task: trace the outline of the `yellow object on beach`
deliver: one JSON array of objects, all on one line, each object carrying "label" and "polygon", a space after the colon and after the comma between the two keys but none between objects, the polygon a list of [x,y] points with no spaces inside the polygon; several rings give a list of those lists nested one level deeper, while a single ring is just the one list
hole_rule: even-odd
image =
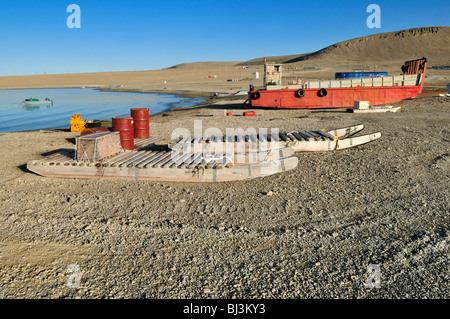
[{"label": "yellow object on beach", "polygon": [[70,124],[70,128],[71,132],[79,132],[83,130],[85,128],[86,122],[82,120],[79,114],[75,114],[71,117]]}]

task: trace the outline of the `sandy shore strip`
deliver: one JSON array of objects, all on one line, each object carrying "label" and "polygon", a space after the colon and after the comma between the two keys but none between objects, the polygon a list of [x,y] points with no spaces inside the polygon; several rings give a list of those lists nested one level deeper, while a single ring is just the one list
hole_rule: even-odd
[{"label": "sandy shore strip", "polygon": [[[201,120],[203,128],[278,128],[282,131],[329,129],[364,123],[364,134],[382,132],[381,139],[359,147],[335,152],[298,153],[299,165],[292,171],[253,180],[221,183],[193,183],[45,178],[28,171],[25,164],[60,148],[74,148],[75,133],[60,130],[8,133],[0,134],[0,264],[0,298],[368,298],[444,298],[450,296],[449,277],[449,149],[450,99],[438,97],[433,93],[421,98],[400,102],[401,112],[374,114],[356,114],[340,110],[257,110],[254,117],[242,117],[242,100],[211,99],[205,104],[155,115],[150,120],[151,135],[164,137],[160,145],[167,143],[173,130],[181,127],[193,130],[194,120]],[[219,108],[232,112],[233,116],[211,116]],[[378,271],[379,289],[373,271]]]}]

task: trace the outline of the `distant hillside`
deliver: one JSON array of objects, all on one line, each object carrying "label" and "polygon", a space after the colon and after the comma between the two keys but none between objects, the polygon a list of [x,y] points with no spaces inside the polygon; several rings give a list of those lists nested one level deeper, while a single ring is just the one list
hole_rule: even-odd
[{"label": "distant hillside", "polygon": [[[383,33],[362,37],[340,42],[329,46],[313,53],[286,56],[272,57],[267,57],[267,60],[280,63],[292,63],[312,60],[319,62],[345,62],[349,61],[356,62],[390,61],[414,59],[426,56],[431,64],[450,64],[450,27],[422,27],[392,32]],[[241,65],[250,64],[248,65],[261,64],[265,58],[259,58],[244,62],[238,64]]]},{"label": "distant hillside", "polygon": [[167,68],[168,69],[173,69],[192,68],[207,68],[228,67],[236,65],[241,61],[235,61],[223,62],[220,61],[216,62],[201,62],[183,63],[172,66]]},{"label": "distant hillside", "polygon": [[278,63],[289,63],[289,61],[292,61],[300,58],[307,55],[312,54],[310,53],[306,53],[304,54],[290,55],[271,57],[263,57],[258,58],[243,62],[242,62],[236,65],[243,65],[241,66],[250,65],[261,65],[264,63],[264,59],[266,58],[267,60],[268,61]]}]

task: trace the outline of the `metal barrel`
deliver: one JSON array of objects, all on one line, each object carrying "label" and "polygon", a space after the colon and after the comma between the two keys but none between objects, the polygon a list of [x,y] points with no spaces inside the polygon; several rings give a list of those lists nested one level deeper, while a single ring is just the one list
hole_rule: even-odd
[{"label": "metal barrel", "polygon": [[126,150],[133,150],[134,148],[134,122],[133,117],[113,117],[112,120],[113,131],[119,131],[120,135],[120,140],[122,148]]},{"label": "metal barrel", "polygon": [[149,129],[149,109],[147,108],[132,108],[131,111],[131,116],[133,117],[134,121],[134,137],[137,138],[148,138],[150,134]]}]

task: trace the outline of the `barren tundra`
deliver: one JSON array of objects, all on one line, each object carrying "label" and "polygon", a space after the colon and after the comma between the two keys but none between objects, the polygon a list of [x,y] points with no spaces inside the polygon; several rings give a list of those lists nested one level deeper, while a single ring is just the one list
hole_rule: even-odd
[{"label": "barren tundra", "polygon": [[[450,100],[432,93],[428,97],[400,102],[401,111],[396,113],[356,114],[338,110],[256,110],[256,117],[242,117],[241,100],[216,100],[204,105],[153,116],[150,120],[151,134],[163,137],[161,145],[168,142],[172,130],[179,127],[192,129],[193,121],[201,119],[204,127],[278,128],[282,131],[338,128],[361,123],[366,125],[363,133],[382,132],[382,139],[348,150],[314,153],[296,153],[300,164],[292,171],[253,180],[218,183],[192,183],[46,178],[27,171],[26,163],[59,148],[71,148],[77,134],[62,130],[9,133],[0,135],[1,186],[0,191],[0,297],[5,298],[411,298],[446,298],[450,297],[449,276],[449,148]],[[230,117],[211,116],[213,109],[226,108],[234,114]],[[375,283],[372,270],[379,268],[380,288],[371,288]]]}]

